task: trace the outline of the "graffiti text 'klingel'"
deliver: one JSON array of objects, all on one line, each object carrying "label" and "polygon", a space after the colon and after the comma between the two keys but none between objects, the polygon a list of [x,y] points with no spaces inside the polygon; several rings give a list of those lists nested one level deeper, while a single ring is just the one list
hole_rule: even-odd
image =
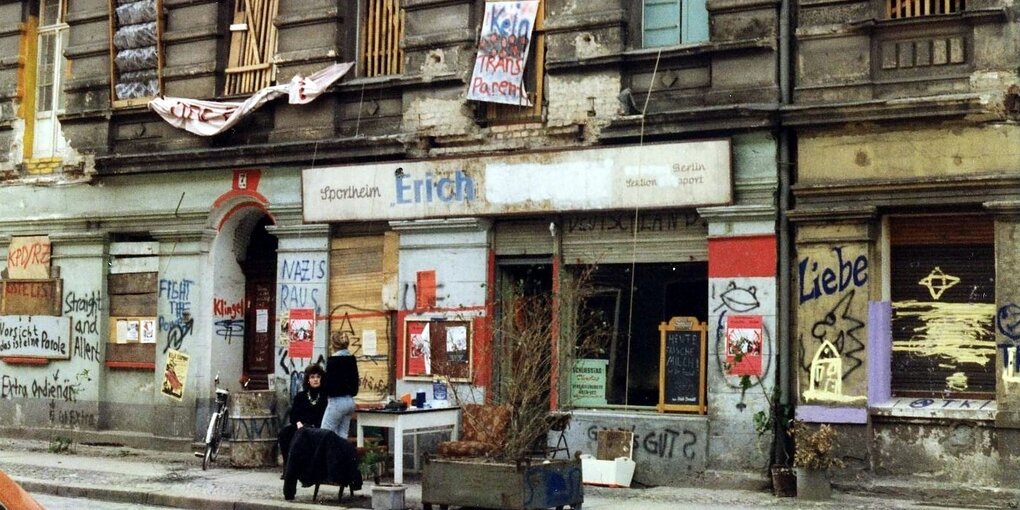
[{"label": "graffiti text 'klingel'", "polygon": [[[861,255],[852,261],[848,260],[844,261],[842,247],[836,247],[832,249],[836,253],[838,271],[827,267],[818,273],[818,263],[807,257],[800,261],[799,265],[800,297],[800,304],[826,295],[831,295],[845,290],[853,286],[858,287],[867,282],[867,275],[868,261],[865,255]],[[811,286],[810,292],[805,293],[805,286],[810,276]]]},{"label": "graffiti text 'klingel'", "polygon": [[444,202],[463,201],[473,200],[475,196],[474,183],[471,177],[467,175],[461,170],[457,170],[452,178],[444,177],[434,180],[432,172],[427,172],[424,179],[414,179],[402,174],[398,174],[395,179],[396,193],[397,204],[430,203],[437,200]]}]

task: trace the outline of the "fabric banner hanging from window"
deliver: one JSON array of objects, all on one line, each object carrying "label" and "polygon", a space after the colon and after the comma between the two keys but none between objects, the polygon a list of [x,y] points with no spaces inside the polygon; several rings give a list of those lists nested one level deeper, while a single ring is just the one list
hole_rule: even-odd
[{"label": "fabric banner hanging from window", "polygon": [[243,102],[218,102],[172,97],[162,97],[154,99],[148,103],[149,109],[153,110],[169,123],[174,126],[202,136],[210,136],[223,132],[238,123],[242,118],[266,103],[284,94],[289,95],[289,104],[307,104],[322,94],[333,83],[338,80],[355,65],[351,62],[336,64],[305,77],[296,74],[288,84],[278,85],[263,88]]},{"label": "fabric banner hanging from window", "polygon": [[468,92],[468,100],[527,106],[533,106],[524,88],[523,76],[532,38],[532,33],[540,1],[487,2],[474,69]]}]

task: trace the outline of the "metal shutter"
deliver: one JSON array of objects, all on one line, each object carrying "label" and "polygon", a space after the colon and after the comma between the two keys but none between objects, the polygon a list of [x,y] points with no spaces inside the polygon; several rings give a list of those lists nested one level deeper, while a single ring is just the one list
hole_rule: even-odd
[{"label": "metal shutter", "polygon": [[549,255],[553,253],[554,243],[554,238],[550,230],[551,219],[527,219],[529,220],[497,221],[494,227],[494,235],[493,248],[497,256],[518,256]]},{"label": "metal shutter", "polygon": [[563,231],[563,259],[567,264],[680,262],[697,261],[708,261],[708,223],[692,211],[671,210],[667,211],[641,211],[635,216],[634,211],[625,211],[567,216],[561,224]]},{"label": "metal shutter", "polygon": [[994,248],[991,219],[983,216],[943,216],[920,218],[898,218],[891,222],[891,284],[893,319],[892,387],[894,394],[909,396],[969,397],[974,396],[995,397],[995,338],[994,334],[995,292]]}]

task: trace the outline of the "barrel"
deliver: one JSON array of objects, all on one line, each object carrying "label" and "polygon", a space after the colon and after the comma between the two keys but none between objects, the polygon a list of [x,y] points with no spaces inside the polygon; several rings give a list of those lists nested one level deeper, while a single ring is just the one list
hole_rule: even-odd
[{"label": "barrel", "polygon": [[260,467],[276,465],[276,444],[278,433],[278,422],[275,411],[276,405],[276,391],[266,390],[244,391],[232,393],[229,412],[230,436],[230,456],[231,464],[236,467]]}]

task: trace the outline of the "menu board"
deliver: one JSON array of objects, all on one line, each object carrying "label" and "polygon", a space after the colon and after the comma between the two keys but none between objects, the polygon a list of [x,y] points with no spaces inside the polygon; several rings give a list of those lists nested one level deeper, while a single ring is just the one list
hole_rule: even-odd
[{"label": "menu board", "polygon": [[660,361],[658,410],[662,412],[669,411],[707,413],[706,396],[706,337],[707,329],[705,323],[700,323],[695,317],[673,317],[669,322],[660,324]]}]

